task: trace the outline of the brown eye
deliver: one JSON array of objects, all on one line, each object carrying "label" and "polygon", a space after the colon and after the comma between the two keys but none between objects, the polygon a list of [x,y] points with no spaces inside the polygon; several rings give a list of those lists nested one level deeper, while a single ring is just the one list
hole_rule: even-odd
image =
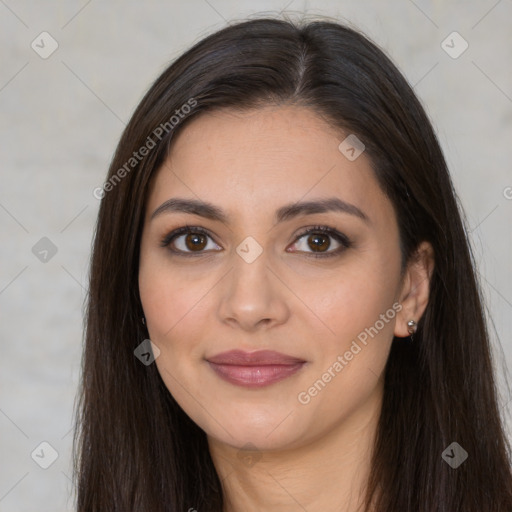
[{"label": "brown eye", "polygon": [[329,237],[325,235],[321,234],[312,234],[307,238],[307,242],[310,248],[311,248],[316,252],[323,252],[329,248],[330,244]]},{"label": "brown eye", "polygon": [[186,247],[192,251],[204,249],[207,243],[206,236],[202,234],[194,233],[189,234],[185,235],[185,243]]},{"label": "brown eye", "polygon": [[[325,226],[316,226],[308,229],[298,236],[292,247],[296,250],[291,252],[304,252],[307,256],[320,257],[327,257],[339,255],[347,249],[352,247],[352,243],[347,236],[332,228]],[[332,244],[334,239],[334,249],[330,251]]]},{"label": "brown eye", "polygon": [[185,226],[170,233],[163,239],[161,245],[164,247],[169,247],[169,250],[175,254],[188,256],[191,255],[199,255],[212,251],[204,249],[211,249],[208,244],[213,245],[214,250],[217,249],[221,249],[218,245],[214,243],[211,236],[206,231],[199,227]]}]

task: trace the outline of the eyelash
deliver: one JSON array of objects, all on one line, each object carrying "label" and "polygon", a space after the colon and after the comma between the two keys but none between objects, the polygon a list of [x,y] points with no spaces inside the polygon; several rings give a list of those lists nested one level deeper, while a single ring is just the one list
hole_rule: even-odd
[{"label": "eyelash", "polygon": [[[299,233],[293,243],[295,244],[297,241],[306,235],[320,233],[330,236],[343,246],[333,251],[325,252],[317,252],[305,253],[309,256],[316,258],[324,258],[336,256],[353,246],[351,241],[347,236],[333,228],[326,226],[312,226]],[[192,226],[186,225],[171,232],[164,237],[161,242],[161,247],[167,247],[178,237],[183,234],[188,234],[192,233],[201,234],[213,238],[208,231],[198,226]],[[190,256],[194,257],[203,255],[205,252],[186,252],[169,248],[170,251],[176,255],[188,257]]]}]

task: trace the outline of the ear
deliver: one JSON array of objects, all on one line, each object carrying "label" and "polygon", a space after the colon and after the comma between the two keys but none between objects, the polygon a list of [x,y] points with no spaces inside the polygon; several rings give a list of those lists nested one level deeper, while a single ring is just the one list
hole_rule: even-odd
[{"label": "ear", "polygon": [[418,323],[424,312],[428,303],[429,295],[430,282],[434,267],[434,252],[430,243],[426,241],[421,242],[408,263],[403,280],[398,302],[402,305],[402,309],[398,312],[394,330],[395,337],[409,337],[407,322],[411,319]]}]

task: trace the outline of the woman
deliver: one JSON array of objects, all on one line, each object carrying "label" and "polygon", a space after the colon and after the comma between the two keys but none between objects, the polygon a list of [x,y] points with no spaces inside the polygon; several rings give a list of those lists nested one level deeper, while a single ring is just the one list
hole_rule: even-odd
[{"label": "woman", "polygon": [[121,138],[104,186],[92,257],[83,374],[75,445],[78,511],[173,511],[332,510],[377,512],[512,511],[510,451],[500,417],[487,332],[471,253],[444,158],[427,116],[407,82],[382,51],[357,31],[330,21],[306,23],[261,19],[232,25],[202,40],[175,61],[155,82],[137,108]]}]

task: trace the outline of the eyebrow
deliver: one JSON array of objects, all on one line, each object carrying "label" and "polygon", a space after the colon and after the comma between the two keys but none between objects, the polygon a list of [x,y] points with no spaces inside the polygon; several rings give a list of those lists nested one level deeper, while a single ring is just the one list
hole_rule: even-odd
[{"label": "eyebrow", "polygon": [[[364,212],[354,205],[346,202],[336,197],[331,197],[323,199],[293,203],[283,206],[276,210],[275,215],[275,223],[279,223],[303,215],[331,212],[339,212],[349,214],[358,217],[366,223],[370,225],[370,219]],[[220,208],[210,203],[195,199],[175,198],[171,198],[160,205],[151,215],[151,220],[160,215],[165,213],[176,212],[188,213],[198,215],[214,221],[218,221],[227,224],[229,221],[229,215]]]}]

